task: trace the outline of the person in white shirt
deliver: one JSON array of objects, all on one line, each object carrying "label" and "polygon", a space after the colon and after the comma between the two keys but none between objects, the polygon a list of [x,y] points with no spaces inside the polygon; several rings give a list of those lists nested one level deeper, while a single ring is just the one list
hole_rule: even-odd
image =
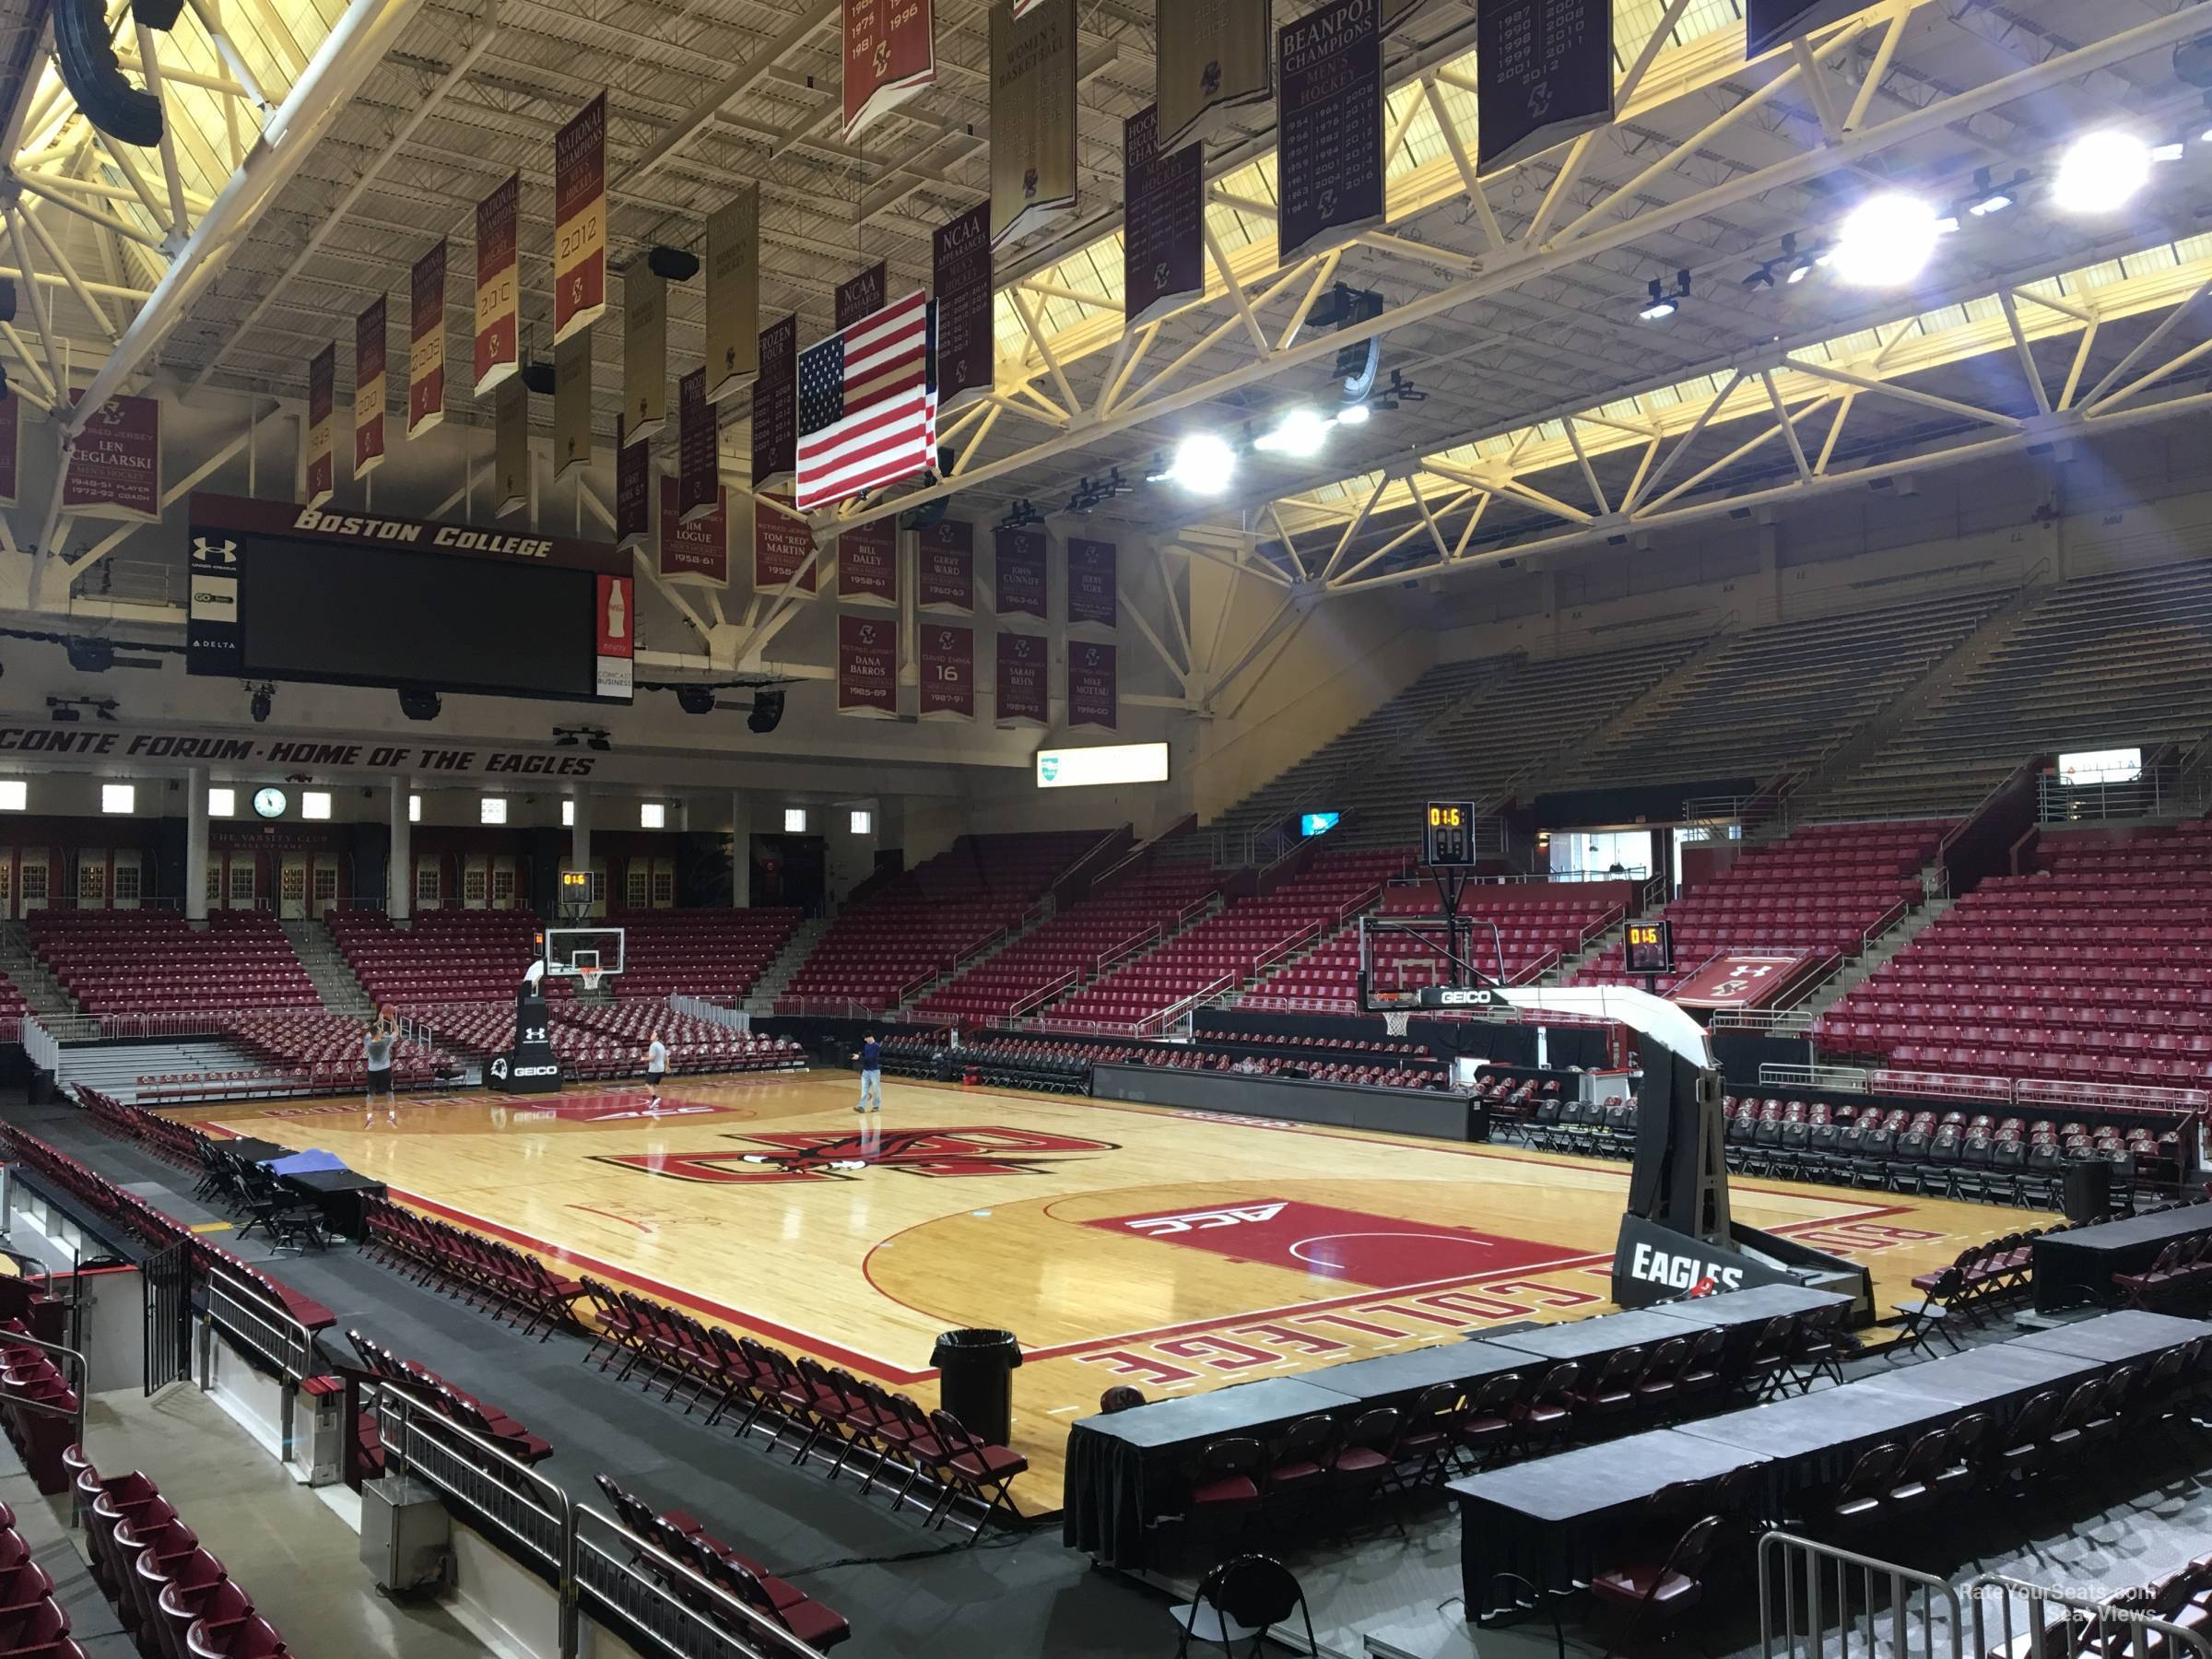
[{"label": "person in white shirt", "polygon": [[661,1105],[661,1087],[669,1061],[669,1053],[659,1032],[655,1030],[651,1037],[646,1064],[650,1111],[657,1114]]},{"label": "person in white shirt", "polygon": [[382,1009],[368,1022],[363,1047],[366,1073],[366,1102],[369,1121],[373,1122],[374,1109],[380,1095],[384,1100],[389,1120],[396,1123],[396,1106],[392,1070],[397,1038],[396,1027],[387,1009]]}]

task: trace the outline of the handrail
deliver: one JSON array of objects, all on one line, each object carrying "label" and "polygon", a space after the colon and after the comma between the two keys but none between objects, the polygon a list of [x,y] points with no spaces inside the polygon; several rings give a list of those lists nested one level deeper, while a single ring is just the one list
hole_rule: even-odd
[{"label": "handrail", "polygon": [[1015,1003],[1007,1011],[1007,1018],[1022,1018],[1082,983],[1080,970],[1071,970]]},{"label": "handrail", "polygon": [[895,996],[895,1005],[902,1006],[912,1001],[922,992],[935,984],[941,975],[939,971],[933,970],[924,972],[913,980],[900,986]]},{"label": "handrail", "polygon": [[1213,902],[1222,897],[1220,889],[1217,888],[1189,903],[1177,912],[1174,921],[1175,929],[1181,930],[1195,920],[1201,919],[1209,912]]},{"label": "handrail", "polygon": [[1313,923],[1296,930],[1255,955],[1248,971],[1254,977],[1287,956],[1305,943],[1317,942],[1322,935],[1322,923]]},{"label": "handrail", "polygon": [[996,931],[956,956],[953,959],[951,971],[956,972],[961,968],[986,951],[994,947],[1009,936],[1009,929],[1002,925]]},{"label": "handrail", "polygon": [[[568,1586],[579,1599],[587,1593],[629,1626],[664,1644],[668,1654],[714,1659],[819,1659],[819,1651],[716,1585],[686,1564],[587,1504],[572,1504]],[[637,1566],[648,1559],[682,1587],[672,1594]],[[619,1539],[618,1550],[606,1548],[585,1534],[585,1522],[608,1529]],[[747,1633],[742,1640],[700,1607],[701,1603]],[[676,1630],[657,1628],[662,1621],[676,1624]]]},{"label": "handrail", "polygon": [[1170,1025],[1199,1006],[1234,987],[1238,982],[1235,974],[1222,974],[1206,985],[1152,1015],[1139,1019],[1135,1028],[1141,1032],[1148,1026],[1157,1032],[1164,1032]]},{"label": "handrail", "polygon": [[321,1371],[312,1332],[265,1291],[237,1275],[218,1258],[199,1253],[207,1272],[208,1318],[220,1328],[276,1366],[287,1382],[296,1386]]},{"label": "handrail", "polygon": [[[71,1443],[82,1450],[85,1442],[86,1403],[89,1391],[88,1361],[81,1350],[22,1333],[9,1333],[6,1338],[6,1347],[29,1347],[71,1361],[74,1378],[64,1377],[76,1405],[68,1409],[18,1391],[10,1396],[14,1407],[67,1418],[72,1425]],[[76,1504],[72,1504],[72,1524],[83,1525],[83,1518]]]},{"label": "handrail", "polygon": [[[2057,1647],[2065,1655],[2096,1653],[2116,1659],[2174,1659],[2183,1647],[2200,1659],[2212,1659],[2212,1645],[2204,1635],[2144,1609],[2085,1596],[1995,1573],[1983,1573],[1969,1582],[1963,1591],[1973,1609],[1974,1643],[1977,1653],[1999,1653],[2023,1659],[2046,1659],[2052,1648],[2052,1619],[2044,1606],[2051,1603],[2094,1620],[2093,1634],[2068,1619]],[[2025,1629],[2016,1635],[2012,1609],[2016,1597],[2029,1604]],[[1989,1606],[1994,1603],[2001,1613],[2001,1631],[1993,1641],[1987,1630]],[[2124,1643],[2115,1642],[2108,1622],[2127,1633]]]},{"label": "handrail", "polygon": [[1164,935],[1161,924],[1155,924],[1135,935],[1130,935],[1101,953],[1093,960],[1091,973],[1093,979],[1102,978],[1109,971],[1135,954],[1160,942]]}]

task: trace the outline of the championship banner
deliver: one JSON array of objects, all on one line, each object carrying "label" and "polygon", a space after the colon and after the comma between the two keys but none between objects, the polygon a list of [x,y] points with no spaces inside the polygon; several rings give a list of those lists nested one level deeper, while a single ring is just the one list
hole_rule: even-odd
[{"label": "championship banner", "polygon": [[1118,730],[1118,688],[1115,646],[1079,641],[1067,643],[1066,721],[1070,727],[1088,725]]},{"label": "championship banner", "polygon": [[313,509],[330,500],[335,486],[335,344],[324,347],[311,359],[308,368],[307,418],[306,505]]},{"label": "championship banner", "polygon": [[1287,265],[1300,255],[1342,245],[1384,221],[1383,105],[1379,0],[1332,0],[1277,33],[1277,72],[1281,88],[1277,155],[1278,262]]},{"label": "championship banner", "polygon": [[973,609],[973,526],[969,523],[946,519],[917,533],[916,604],[924,609],[948,609],[970,614]]},{"label": "championship banner", "polygon": [[806,573],[792,590],[794,595],[816,594],[818,589],[819,561],[807,565],[815,546],[807,522],[792,512],[789,499],[753,493],[753,588],[758,594],[782,589],[804,568]]},{"label": "championship banner", "polygon": [[1044,637],[1000,631],[995,638],[995,717],[998,724],[1048,724],[1049,716],[1048,685],[1049,642]]},{"label": "championship banner", "polygon": [[762,339],[759,324],[759,240],[757,187],[747,185],[707,220],[705,265],[705,361],[708,371],[708,402],[717,404],[752,382],[760,368]]},{"label": "championship banner", "polygon": [[1041,229],[1075,206],[1077,194],[1076,78],[1077,48],[1075,0],[1041,0],[1018,19],[1003,5],[991,7],[990,145],[992,247],[995,249]]},{"label": "championship banner", "polygon": [[985,201],[935,231],[933,238],[932,293],[936,311],[936,363],[940,417],[994,388],[994,355],[991,204]]},{"label": "championship banner", "polygon": [[718,499],[719,460],[718,421],[715,408],[705,400],[706,371],[702,368],[682,377],[678,383],[678,500],[681,515],[688,523],[713,511]]},{"label": "championship banner", "polygon": [[886,261],[878,261],[876,265],[837,286],[834,296],[835,330],[841,331],[883,309],[888,302],[888,269]]},{"label": "championship banner", "polygon": [[1852,16],[1864,7],[1851,4],[1849,0],[1747,0],[1745,8],[1747,37],[1747,61]]},{"label": "championship banner", "polygon": [[353,476],[359,479],[379,467],[385,454],[386,369],[388,318],[386,299],[380,297],[356,317],[356,371],[353,412]]},{"label": "championship banner", "polygon": [[1134,327],[1168,314],[1203,296],[1205,284],[1203,146],[1194,142],[1162,156],[1156,144],[1156,109],[1147,109],[1124,122],[1124,214],[1123,246],[1125,327]]},{"label": "championship banner", "polygon": [[474,340],[475,396],[481,398],[518,371],[518,230],[520,180],[518,171],[479,202],[477,208],[476,253],[477,265]]},{"label": "championship banner", "polygon": [[838,621],[838,712],[890,717],[896,716],[897,642],[899,629],[895,618],[840,615]]},{"label": "championship banner", "polygon": [[631,264],[624,276],[623,409],[627,444],[649,441],[663,429],[667,417],[667,284],[641,259]]},{"label": "championship banner", "polygon": [[896,519],[883,519],[841,534],[837,545],[838,590],[841,600],[880,603],[895,606],[899,603]]},{"label": "championship banner", "polygon": [[919,717],[924,720],[972,720],[974,713],[973,630],[970,628],[925,620],[919,627]]},{"label": "championship banner", "polygon": [[935,80],[933,0],[842,0],[842,98],[843,133],[847,141]]},{"label": "championship banner", "polygon": [[995,615],[1029,615],[1041,621],[1047,619],[1047,543],[1041,529],[1001,529],[995,532]]},{"label": "championship banner", "polygon": [[758,337],[759,375],[754,384],[751,411],[751,483],[755,493],[790,479],[795,474],[797,406],[796,386],[797,320],[793,314],[762,331]]},{"label": "championship banner", "polygon": [[586,327],[555,347],[554,477],[557,482],[577,467],[588,465],[594,458],[591,426],[593,381],[592,332]]},{"label": "championship banner", "polygon": [[[725,589],[729,583],[729,501],[727,489],[719,489],[713,511],[688,522],[680,515],[677,481],[663,477],[659,481],[659,533],[657,571],[664,580]],[[631,446],[642,453],[645,446]]]},{"label": "championship banner", "polygon": [[641,551],[650,548],[653,533],[653,484],[654,474],[650,443],[628,443],[618,416],[615,497],[615,530],[618,546],[624,551]]},{"label": "championship banner", "polygon": [[1613,117],[1612,0],[1487,0],[1477,13],[1477,168],[1485,173],[1502,169],[1610,122]]},{"label": "championship banner", "polygon": [[1067,543],[1066,622],[1070,625],[1092,625],[1111,629],[1118,627],[1117,550],[1113,543],[1084,538],[1070,538]]},{"label": "championship banner", "polygon": [[529,393],[526,385],[518,373],[500,384],[495,394],[495,458],[492,505],[496,517],[512,513],[526,504],[530,487],[529,425]]},{"label": "championship banner", "polygon": [[406,436],[411,440],[442,423],[445,387],[447,242],[441,240],[410,267],[408,390]]},{"label": "championship banner", "polygon": [[556,249],[554,262],[554,338],[557,345],[603,314],[606,298],[607,211],[606,165],[606,100],[604,92],[556,135],[554,157]]},{"label": "championship banner", "polygon": [[1270,9],[1267,0],[1176,0],[1159,8],[1157,25],[1156,102],[1159,144],[1171,149],[1187,143],[1207,141],[1222,132],[1231,111],[1269,101],[1274,95]]},{"label": "championship banner", "polygon": [[21,398],[11,395],[0,400],[0,505],[12,507],[18,504],[20,420]]}]

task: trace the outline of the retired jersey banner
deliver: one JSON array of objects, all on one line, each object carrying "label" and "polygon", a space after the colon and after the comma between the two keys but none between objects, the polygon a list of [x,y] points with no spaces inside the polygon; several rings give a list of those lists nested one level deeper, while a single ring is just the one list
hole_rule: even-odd
[{"label": "retired jersey banner", "polygon": [[1746,0],[1745,12],[1747,33],[1746,55],[1748,60],[1853,15],[1863,7],[1850,4],[1850,0]]},{"label": "retired jersey banner", "polygon": [[897,521],[885,518],[840,535],[837,546],[838,589],[840,599],[898,605]]},{"label": "retired jersey banner", "polygon": [[838,712],[888,716],[896,715],[897,643],[899,629],[896,618],[841,615],[838,619]]},{"label": "retired jersey banner", "polygon": [[18,504],[18,490],[20,425],[19,416],[23,399],[12,395],[0,399],[0,505],[14,506]]},{"label": "retired jersey banner", "polygon": [[682,377],[678,384],[678,496],[680,515],[688,522],[713,511],[718,499],[719,452],[717,411],[704,397],[706,371],[702,368]]},{"label": "retired jersey banner", "polygon": [[1043,637],[1003,631],[996,635],[995,669],[995,718],[999,724],[1047,724],[1049,717],[1049,641]]},{"label": "retired jersey banner", "polygon": [[576,467],[588,466],[594,458],[591,426],[593,384],[592,334],[588,328],[579,331],[555,347],[554,477],[557,481],[569,476]]},{"label": "retired jersey banner", "polygon": [[1163,316],[1203,296],[1205,284],[1203,146],[1194,142],[1162,155],[1156,143],[1156,109],[1147,109],[1124,123],[1124,215],[1123,246],[1125,327],[1133,327]]},{"label": "retired jersey banner", "polygon": [[974,712],[973,629],[924,619],[919,626],[919,714],[921,719],[973,719]]},{"label": "retired jersey banner", "polygon": [[756,492],[790,479],[796,471],[797,391],[796,387],[797,321],[794,314],[782,320],[759,335],[759,372],[753,392],[751,414],[751,484]]},{"label": "retired jersey banner", "polygon": [[1093,625],[1110,629],[1118,627],[1117,550],[1113,543],[1084,538],[1070,538],[1067,543],[1066,622],[1071,625]]},{"label": "retired jersey banner", "polygon": [[308,368],[307,415],[306,506],[318,507],[331,500],[335,485],[335,379],[334,345],[325,347],[311,359]]},{"label": "retired jersey banner", "polygon": [[982,203],[934,232],[932,294],[936,310],[935,356],[940,416],[992,390],[994,382],[994,300],[990,202]]},{"label": "retired jersey banner", "polygon": [[1074,640],[1067,644],[1067,725],[1088,725],[1118,730],[1118,687],[1115,646]]},{"label": "retired jersey banner", "polygon": [[379,467],[385,454],[386,370],[388,318],[386,299],[380,297],[356,317],[356,371],[353,413],[353,476],[359,479]]},{"label": "retired jersey banner", "polygon": [[482,397],[518,371],[518,241],[520,176],[517,172],[478,203],[477,210],[474,350],[475,396]]},{"label": "retired jersey banner", "polygon": [[812,535],[806,521],[793,511],[789,500],[755,493],[753,500],[753,587],[758,594],[783,589],[803,570],[805,573],[792,589],[793,594],[813,594],[818,590],[818,560],[808,564],[815,551]]},{"label": "retired jersey banner", "polygon": [[498,388],[495,397],[495,442],[492,505],[495,515],[505,516],[527,504],[530,487],[529,423],[529,392],[519,374],[511,377]]},{"label": "retired jersey banner", "polygon": [[835,328],[841,331],[883,309],[888,302],[888,268],[885,261],[879,262],[836,287],[834,297]]},{"label": "retired jersey banner", "polygon": [[849,139],[935,80],[933,0],[842,0],[842,107],[844,136]]},{"label": "retired jersey banner", "polygon": [[747,185],[707,220],[705,266],[706,349],[709,403],[719,403],[753,381],[760,367],[762,341],[759,323],[759,239],[757,187]]},{"label": "retired jersey banner", "polygon": [[917,533],[916,604],[924,609],[948,609],[971,614],[973,607],[973,525],[947,518]]},{"label": "retired jersey banner", "polygon": [[[63,510],[99,518],[158,523],[162,512],[162,465],[159,404],[155,398],[117,395],[93,413],[76,441],[63,496]],[[81,392],[71,392],[72,405],[81,400]]]},{"label": "retired jersey banner", "polygon": [[1611,121],[1613,115],[1612,0],[1486,0],[1477,14],[1477,166],[1485,173],[1512,165]]},{"label": "retired jersey banner", "polygon": [[554,161],[555,189],[554,335],[557,344],[597,319],[605,312],[606,297],[607,210],[606,162],[606,100],[604,92],[556,135]]},{"label": "retired jersey banner", "polygon": [[641,259],[629,265],[624,276],[623,382],[623,412],[627,444],[649,441],[663,429],[667,417],[667,284]]},{"label": "retired jersey banner", "polygon": [[727,489],[719,489],[713,511],[687,522],[679,512],[677,481],[663,477],[659,481],[659,527],[657,571],[662,579],[725,589],[729,582],[729,500]]},{"label": "retired jersey banner", "polygon": [[1075,0],[1041,0],[1018,18],[1004,5],[991,6],[990,169],[992,197],[992,245],[994,249],[1043,229],[1075,206],[1077,194],[1076,72],[1077,42]]},{"label": "retired jersey banner", "polygon": [[1159,144],[1171,148],[1212,138],[1227,125],[1227,116],[1241,107],[1265,104],[1273,97],[1271,18],[1268,0],[1177,0],[1158,7],[1156,98]]},{"label": "retired jersey banner", "polygon": [[618,416],[616,469],[615,527],[618,547],[626,551],[645,551],[652,546],[654,470],[650,443],[627,443]]},{"label": "retired jersey banner", "polygon": [[410,440],[442,423],[444,406],[446,343],[446,279],[448,243],[442,240],[412,265],[410,276],[408,385],[406,435]]},{"label": "retired jersey banner", "polygon": [[1021,614],[1047,620],[1047,543],[1042,529],[1001,529],[995,532],[995,614],[1002,616]]},{"label": "retired jersey banner", "polygon": [[1286,265],[1300,255],[1340,246],[1385,221],[1381,0],[1334,0],[1277,32],[1277,71],[1281,89],[1277,152],[1278,261]]}]

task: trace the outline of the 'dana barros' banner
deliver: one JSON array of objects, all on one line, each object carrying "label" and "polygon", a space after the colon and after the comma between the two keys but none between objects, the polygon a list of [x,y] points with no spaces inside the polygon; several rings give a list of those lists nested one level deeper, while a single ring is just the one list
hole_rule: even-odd
[{"label": "'dana barros' banner", "polygon": [[888,717],[896,715],[897,645],[899,628],[895,618],[841,615],[838,619],[838,712]]}]

